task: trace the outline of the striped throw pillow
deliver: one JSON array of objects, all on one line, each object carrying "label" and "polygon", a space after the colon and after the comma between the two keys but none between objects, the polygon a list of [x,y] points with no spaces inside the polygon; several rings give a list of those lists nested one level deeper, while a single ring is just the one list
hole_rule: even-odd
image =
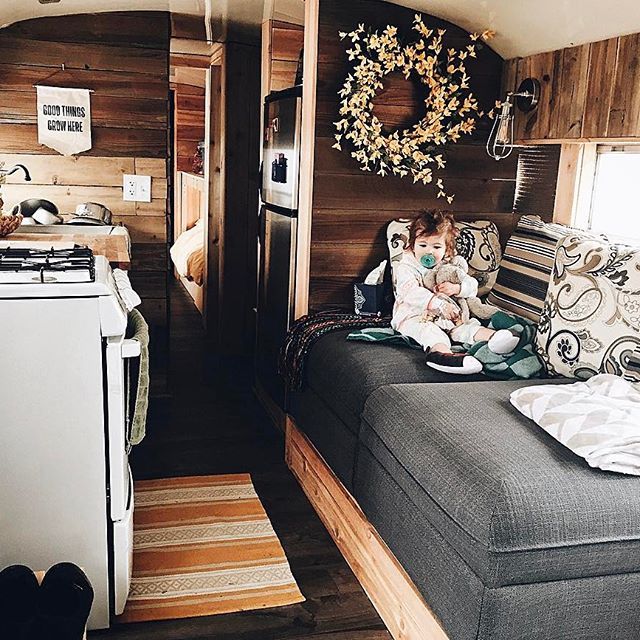
[{"label": "striped throw pillow", "polygon": [[554,262],[556,247],[559,240],[570,234],[591,237],[591,235],[559,224],[546,223],[538,216],[521,216],[514,232],[507,243],[495,284],[486,301],[503,310],[529,319],[537,323],[540,317],[549,285],[550,277]]}]

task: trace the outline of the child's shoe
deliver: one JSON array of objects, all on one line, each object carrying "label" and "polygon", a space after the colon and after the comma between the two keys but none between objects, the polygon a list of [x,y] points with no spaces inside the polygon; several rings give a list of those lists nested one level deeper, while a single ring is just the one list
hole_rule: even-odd
[{"label": "child's shoe", "polygon": [[463,375],[470,375],[482,372],[482,364],[473,356],[462,353],[445,353],[436,351],[432,351],[427,354],[426,363],[431,368],[447,373]]}]

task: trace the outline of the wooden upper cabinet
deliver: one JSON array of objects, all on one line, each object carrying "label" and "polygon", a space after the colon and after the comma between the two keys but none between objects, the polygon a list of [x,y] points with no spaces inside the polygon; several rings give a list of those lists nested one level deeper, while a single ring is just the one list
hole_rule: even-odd
[{"label": "wooden upper cabinet", "polygon": [[613,78],[613,90],[609,114],[608,129],[608,137],[615,137],[640,136],[640,33],[619,38],[617,61]]},{"label": "wooden upper cabinet", "polygon": [[262,36],[268,38],[268,72],[269,76],[266,87],[267,92],[285,89],[294,85],[299,58],[303,46],[304,28],[299,25],[272,20],[268,22]]},{"label": "wooden upper cabinet", "polygon": [[582,134],[584,138],[593,138],[607,134],[610,109],[613,90],[612,74],[616,68],[616,63],[619,39],[615,38],[590,44],[590,53],[589,70],[587,86],[588,106],[584,111],[583,129]]},{"label": "wooden upper cabinet", "polygon": [[587,101],[587,91],[589,67],[590,44],[565,49],[554,53],[558,75],[558,80],[552,88],[553,117],[551,121],[552,125],[548,137],[559,139],[576,139],[582,137],[585,108]]},{"label": "wooden upper cabinet", "polygon": [[550,142],[640,138],[640,33],[506,61],[503,76],[503,91],[516,90],[523,78],[534,77],[541,83],[541,96],[538,108],[528,114],[515,110],[515,139],[522,142]]}]

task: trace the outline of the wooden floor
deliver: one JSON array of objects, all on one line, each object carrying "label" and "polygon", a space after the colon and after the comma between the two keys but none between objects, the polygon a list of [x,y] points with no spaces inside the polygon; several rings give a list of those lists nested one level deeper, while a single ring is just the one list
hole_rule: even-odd
[{"label": "wooden floor", "polygon": [[223,473],[250,472],[259,495],[285,550],[293,572],[306,601],[298,605],[216,616],[115,626],[107,632],[91,632],[88,639],[131,640],[293,640],[302,639],[327,640],[391,640],[389,634],[285,464],[282,439],[270,424],[251,393],[250,362],[218,361],[206,356],[203,333],[197,312],[180,286],[174,283],[171,292],[170,398],[154,399],[151,406],[146,439],[133,451],[132,466],[136,479]]}]

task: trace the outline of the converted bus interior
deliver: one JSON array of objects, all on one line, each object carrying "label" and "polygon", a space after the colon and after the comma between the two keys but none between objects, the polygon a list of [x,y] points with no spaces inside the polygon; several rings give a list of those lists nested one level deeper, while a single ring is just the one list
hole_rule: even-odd
[{"label": "converted bus interior", "polygon": [[28,639],[317,640],[640,640],[640,74],[640,7],[635,1],[461,0],[29,0],[0,6],[0,454],[0,637]]}]

